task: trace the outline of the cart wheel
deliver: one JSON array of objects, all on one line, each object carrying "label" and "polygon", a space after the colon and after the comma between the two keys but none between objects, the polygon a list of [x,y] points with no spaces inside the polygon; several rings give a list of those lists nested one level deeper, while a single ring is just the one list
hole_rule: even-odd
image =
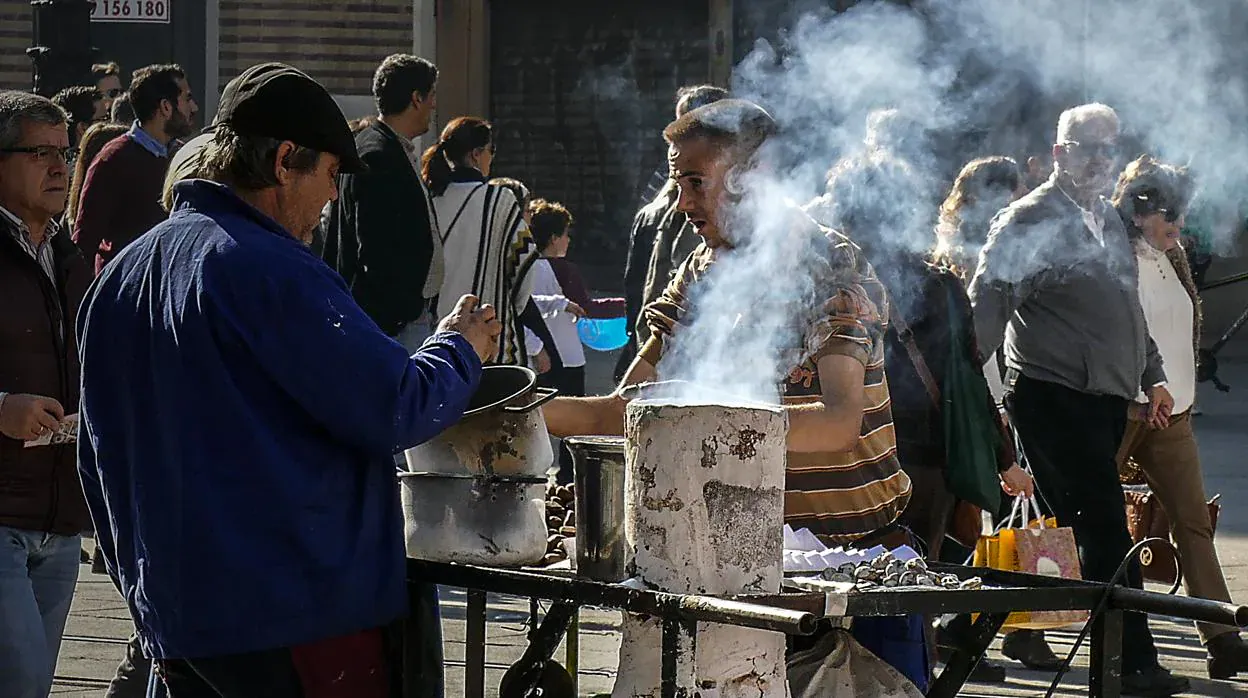
[{"label": "cart wheel", "polygon": [[506,671],[499,685],[499,698],[577,698],[575,683],[569,673],[561,664],[553,660],[546,662],[536,683],[531,680],[523,680],[529,677],[518,665],[514,665]]}]

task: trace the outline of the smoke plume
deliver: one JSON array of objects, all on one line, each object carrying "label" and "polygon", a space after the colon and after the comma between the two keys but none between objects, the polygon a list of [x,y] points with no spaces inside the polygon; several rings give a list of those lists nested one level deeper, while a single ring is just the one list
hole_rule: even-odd
[{"label": "smoke plume", "polygon": [[[741,244],[717,262],[694,300],[698,312],[659,368],[661,378],[683,379],[753,400],[776,401],[778,380],[790,369],[802,326],[820,300],[807,269],[807,244],[792,225],[792,209],[823,195],[822,206],[837,206],[836,191],[824,191],[828,172],[837,163],[864,163],[907,172],[917,184],[901,194],[896,187],[857,186],[852,193],[891,215],[883,244],[919,255],[932,248],[937,207],[961,164],[983,155],[1048,157],[1060,111],[1080,103],[1103,102],[1117,109],[1123,124],[1124,163],[1142,152],[1191,167],[1199,189],[1191,215],[1214,234],[1214,250],[1228,252],[1243,195],[1248,194],[1248,101],[1242,76],[1248,8],[1229,0],[929,0],[908,7],[886,2],[862,3],[843,13],[813,12],[801,17],[773,44],[762,40],[734,70],[732,92],[765,107],[781,125],[781,134],[768,145],[778,166],[751,176],[751,191],[737,213]],[[891,302],[904,306],[909,299],[894,297]]]}]

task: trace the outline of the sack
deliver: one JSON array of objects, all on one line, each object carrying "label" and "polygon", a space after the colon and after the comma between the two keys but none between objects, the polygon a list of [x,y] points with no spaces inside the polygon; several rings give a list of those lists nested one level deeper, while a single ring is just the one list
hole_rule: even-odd
[{"label": "sack", "polygon": [[786,668],[791,698],[922,698],[922,694],[916,686],[883,661],[862,647],[845,629],[835,628],[822,636],[811,649],[795,653],[788,659]]},{"label": "sack", "polygon": [[853,619],[850,630],[851,635],[863,648],[899,672],[921,691],[925,694],[931,681],[933,654],[929,655],[926,633],[927,616],[914,614],[904,616],[888,617],[858,617]]},{"label": "sack", "polygon": [[[1167,514],[1155,494],[1146,486],[1130,486],[1123,489],[1128,529],[1134,544],[1152,537],[1170,540],[1170,524]],[[1139,561],[1144,579],[1170,585],[1174,584],[1177,578],[1177,562],[1172,548],[1165,545],[1148,544],[1139,552]],[[1215,532],[1220,511],[1220,494],[1214,496],[1208,503],[1210,521]]]},{"label": "sack", "polygon": [[[979,567],[1081,580],[1081,570],[1073,530],[1068,527],[1058,527],[1055,518],[1040,519],[1038,501],[1019,495],[1010,514],[996,534],[981,537],[976,546],[973,565]],[[1009,615],[1003,627],[1009,629],[1051,629],[1084,622],[1090,617],[1088,611],[1015,612]],[[1036,518],[1032,518],[1030,508],[1035,507]],[[1014,524],[1020,522],[1021,528],[1013,528]]]},{"label": "sack", "polygon": [[951,343],[943,386],[943,410],[947,467],[946,478],[950,491],[960,499],[992,512],[1000,511],[1002,491],[999,478],[998,461],[1001,438],[992,409],[992,401],[986,379],[974,363],[976,357],[969,356],[966,344],[958,340],[974,329],[964,327],[956,290],[948,284],[949,320]]}]

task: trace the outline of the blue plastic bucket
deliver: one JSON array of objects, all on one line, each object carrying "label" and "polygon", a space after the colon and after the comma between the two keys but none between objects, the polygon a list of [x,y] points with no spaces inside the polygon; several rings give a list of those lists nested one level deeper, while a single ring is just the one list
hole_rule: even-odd
[{"label": "blue plastic bucket", "polygon": [[627,321],[625,317],[601,319],[582,318],[576,322],[578,335],[582,343],[591,349],[602,352],[611,351],[621,348],[628,342],[627,327]]}]

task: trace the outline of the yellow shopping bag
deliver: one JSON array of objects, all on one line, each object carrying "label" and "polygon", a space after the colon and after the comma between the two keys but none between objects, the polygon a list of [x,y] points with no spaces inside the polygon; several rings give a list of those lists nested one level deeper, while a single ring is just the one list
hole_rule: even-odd
[{"label": "yellow shopping bag", "polygon": [[[1076,579],[1082,579],[1077,548],[1072,529],[1058,526],[1055,518],[1040,518],[1038,503],[1021,496],[1016,499],[1010,515],[995,534],[981,536],[977,543],[973,560],[975,566],[1001,570]],[[1002,629],[1050,629],[1085,622],[1089,615],[1088,611],[1021,611],[1010,614]],[[1034,506],[1035,518],[1030,514]]]}]

